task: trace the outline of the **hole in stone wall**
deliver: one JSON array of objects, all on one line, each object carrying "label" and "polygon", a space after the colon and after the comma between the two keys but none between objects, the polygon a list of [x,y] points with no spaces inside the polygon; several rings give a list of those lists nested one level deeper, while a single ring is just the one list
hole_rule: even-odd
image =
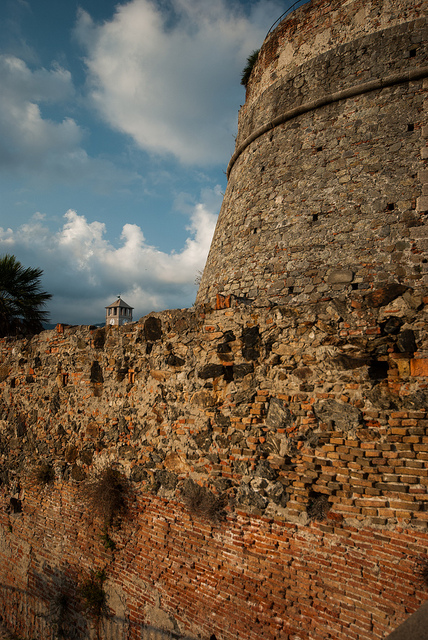
[{"label": "hole in stone wall", "polygon": [[393,211],[395,209],[395,205],[394,203],[391,203],[387,204],[386,210],[389,211]]},{"label": "hole in stone wall", "polygon": [[369,378],[373,380],[380,379],[384,379],[388,377],[388,370],[389,366],[387,362],[373,359],[370,363],[369,369],[368,370]]},{"label": "hole in stone wall", "polygon": [[323,147],[322,146],[318,146],[316,149],[317,152],[321,152],[323,149]]},{"label": "hole in stone wall", "polygon": [[17,514],[22,512],[22,503],[20,499],[13,497],[10,498],[9,507],[9,513]]},{"label": "hole in stone wall", "polygon": [[265,168],[263,165],[261,168],[261,172],[264,172]]},{"label": "hole in stone wall", "polygon": [[352,290],[357,290],[358,288],[358,283],[352,283],[351,286]]},{"label": "hole in stone wall", "polygon": [[288,293],[290,294],[294,293],[294,288],[293,286],[289,286],[288,289]]},{"label": "hole in stone wall", "polygon": [[231,366],[226,366],[224,370],[224,380],[227,382],[231,382],[234,378],[234,374],[233,367]]},{"label": "hole in stone wall", "polygon": [[317,221],[318,219],[318,214],[312,214],[312,219],[313,221]]},{"label": "hole in stone wall", "polygon": [[411,49],[409,52],[409,57],[415,57],[416,55],[416,51],[418,50],[414,49]]},{"label": "hole in stone wall", "polygon": [[328,496],[312,490],[309,493],[309,501],[306,510],[309,518],[313,520],[321,521],[325,519],[331,507],[331,505],[328,500]]},{"label": "hole in stone wall", "polygon": [[411,132],[414,131],[414,125],[413,123],[409,123],[407,126],[407,131]]},{"label": "hole in stone wall", "polygon": [[257,234],[258,231],[257,228],[254,228],[252,233],[255,234]]}]

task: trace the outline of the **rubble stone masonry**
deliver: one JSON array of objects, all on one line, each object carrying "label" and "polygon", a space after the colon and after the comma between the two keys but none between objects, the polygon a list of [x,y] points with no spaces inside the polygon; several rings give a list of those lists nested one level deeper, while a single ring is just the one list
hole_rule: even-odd
[{"label": "rubble stone masonry", "polygon": [[[428,418],[427,123],[427,79],[424,75],[427,2],[314,0],[288,16],[265,41],[247,89],[247,102],[241,110],[236,151],[229,166],[230,180],[195,308],[154,313],[123,327],[58,326],[30,339],[0,339],[0,614],[6,626],[26,639],[87,638],[110,640],[165,640],[169,638],[216,640],[382,640],[426,601],[428,566]],[[105,468],[118,471],[126,506],[118,518],[104,518],[90,497],[93,484]],[[81,588],[92,579],[90,595]],[[359,89],[372,81],[378,88]]]},{"label": "rubble stone masonry", "polygon": [[310,2],[294,12],[265,40],[248,86],[246,104],[241,108],[236,149],[228,168],[229,181],[197,299],[200,304],[211,301],[217,293],[245,298],[261,306],[275,302],[294,306],[320,300],[334,283],[346,291],[354,289],[362,290],[388,282],[398,281],[411,285],[428,284],[427,247],[427,154],[428,72],[427,27],[428,2],[400,2],[356,0],[349,2],[324,0]]}]

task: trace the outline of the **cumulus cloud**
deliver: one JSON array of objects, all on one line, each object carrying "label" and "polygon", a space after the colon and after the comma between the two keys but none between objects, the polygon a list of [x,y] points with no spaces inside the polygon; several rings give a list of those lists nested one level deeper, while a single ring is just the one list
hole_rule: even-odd
[{"label": "cumulus cloud", "polygon": [[239,2],[187,0],[172,0],[168,5],[147,0],[133,0],[117,7],[115,15],[110,21],[97,25],[85,11],[80,12],[76,33],[85,48],[91,99],[106,122],[115,129],[129,135],[142,149],[161,154],[171,154],[184,163],[209,165],[218,162],[223,162],[233,149],[233,135],[236,129],[236,106],[243,92],[239,84],[242,67],[249,53],[260,45],[270,24],[277,18],[281,10],[274,0],[252,3],[248,15]]},{"label": "cumulus cloud", "polygon": [[[47,106],[64,109],[75,100],[75,91],[70,72],[56,64],[50,69],[40,68],[30,69],[24,61],[13,55],[0,54],[0,170],[10,175],[18,175],[23,173],[28,176],[35,176],[38,180],[53,181],[60,180],[66,183],[73,183],[91,180],[100,188],[110,182],[116,183],[124,178],[110,163],[89,157],[82,145],[83,131],[73,118],[65,116],[55,121],[43,116],[43,108]],[[130,182],[136,176],[128,176],[125,181]]]},{"label": "cumulus cloud", "polygon": [[192,306],[196,295],[195,278],[204,265],[214,229],[221,198],[219,187],[205,193],[206,199],[194,206],[188,226],[189,235],[181,251],[166,253],[147,243],[142,229],[136,224],[124,224],[118,247],[106,239],[107,229],[105,224],[97,221],[89,222],[85,217],[72,210],[66,212],[62,227],[54,232],[47,228],[41,215],[35,214],[30,222],[15,229],[0,229],[0,253],[13,253],[25,266],[38,266],[44,270],[43,287],[54,295],[48,308],[53,322],[66,322],[74,324],[88,324],[104,321],[104,308],[119,294],[135,309],[136,317],[157,309]]},{"label": "cumulus cloud", "polygon": [[0,81],[2,89],[0,95],[0,164],[9,167],[22,163],[32,163],[42,155],[74,151],[81,141],[80,129],[72,119],[67,118],[58,123],[42,118],[38,102],[54,102],[73,97],[73,88],[70,74],[62,68],[57,67],[49,71],[42,69],[32,72],[22,60],[10,55],[0,55]]}]

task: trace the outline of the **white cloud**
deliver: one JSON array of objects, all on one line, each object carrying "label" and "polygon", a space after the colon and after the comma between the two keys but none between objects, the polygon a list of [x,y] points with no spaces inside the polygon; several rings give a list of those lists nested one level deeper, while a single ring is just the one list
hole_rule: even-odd
[{"label": "white cloud", "polygon": [[[126,4],[118,6],[114,18],[100,25],[94,24],[86,12],[81,10],[76,31],[87,52],[86,62],[89,76],[91,98],[103,118],[114,128],[131,136],[142,149],[161,154],[172,154],[184,163],[210,164],[225,161],[233,149],[233,135],[236,129],[236,106],[244,91],[240,84],[240,74],[248,54],[262,43],[267,28],[280,13],[279,5],[274,0],[254,3],[249,15],[244,14],[241,3],[222,0],[172,0],[170,12],[165,6],[149,0],[133,0]],[[263,19],[260,18],[260,5],[263,5]]]},{"label": "white cloud", "polygon": [[44,270],[42,282],[43,288],[53,294],[49,309],[52,321],[84,324],[104,321],[104,307],[112,302],[119,293],[134,308],[137,317],[156,309],[190,306],[194,301],[196,293],[195,278],[205,263],[216,221],[221,199],[219,187],[213,190],[204,192],[204,201],[194,205],[188,228],[189,235],[181,251],[166,253],[147,243],[141,228],[133,224],[124,224],[119,246],[115,246],[106,239],[106,224],[96,221],[91,223],[82,215],[70,209],[64,216],[65,221],[60,230],[53,232],[46,227],[42,216],[35,214],[30,222],[15,229],[0,229],[0,253],[12,253],[26,266],[37,266]]},{"label": "white cloud", "polygon": [[43,105],[64,109],[75,100],[75,93],[70,72],[56,64],[49,70],[42,68],[31,70],[24,61],[12,55],[2,54],[0,60],[0,170],[9,175],[19,175],[34,176],[40,182],[82,183],[91,180],[94,187],[101,189],[107,185],[116,184],[121,181],[131,182],[137,176],[133,175],[126,178],[107,161],[90,158],[82,146],[83,131],[73,118],[65,116],[55,121],[43,116]]},{"label": "white cloud", "polygon": [[60,123],[42,118],[38,103],[68,99],[74,94],[70,74],[58,66],[50,71],[43,69],[32,72],[23,61],[13,56],[0,55],[0,82],[2,89],[0,93],[0,164],[9,169],[21,164],[30,165],[39,161],[41,157],[45,156],[74,152],[80,143],[81,135],[79,128],[71,118],[65,118]]}]

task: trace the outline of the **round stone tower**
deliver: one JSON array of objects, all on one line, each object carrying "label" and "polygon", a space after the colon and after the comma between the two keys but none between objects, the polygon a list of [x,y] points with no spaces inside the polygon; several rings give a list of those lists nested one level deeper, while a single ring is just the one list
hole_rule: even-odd
[{"label": "round stone tower", "polygon": [[218,294],[262,306],[276,304],[298,305],[319,300],[330,295],[353,295],[393,284],[419,289],[428,286],[428,172],[427,123],[428,103],[427,0],[312,0],[287,16],[265,40],[247,86],[246,104],[240,110],[236,148],[228,167],[229,181],[196,302],[212,306]]}]

